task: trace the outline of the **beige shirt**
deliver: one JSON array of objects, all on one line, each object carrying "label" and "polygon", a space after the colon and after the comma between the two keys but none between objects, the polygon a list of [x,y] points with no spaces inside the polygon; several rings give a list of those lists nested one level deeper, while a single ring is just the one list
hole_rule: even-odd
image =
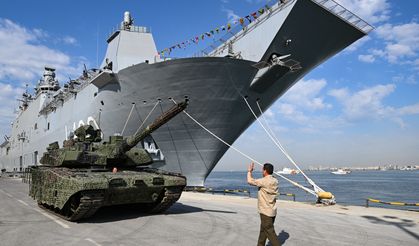
[{"label": "beige shirt", "polygon": [[268,175],[260,179],[253,179],[249,180],[249,184],[259,187],[258,196],[258,212],[267,216],[272,217],[276,216],[277,211],[276,206],[276,198],[278,194],[278,180],[271,175]]}]

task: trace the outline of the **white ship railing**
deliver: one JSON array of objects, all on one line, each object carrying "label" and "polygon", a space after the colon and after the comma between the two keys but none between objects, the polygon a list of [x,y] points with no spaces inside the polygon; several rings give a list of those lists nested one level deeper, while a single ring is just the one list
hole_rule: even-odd
[{"label": "white ship railing", "polygon": [[333,0],[311,0],[316,3],[320,6],[337,16],[366,34],[370,32],[370,31],[374,29],[374,27],[341,5]]},{"label": "white ship railing", "polygon": [[[219,54],[224,52],[224,50],[228,49],[228,44],[233,43],[245,36],[248,32],[252,30],[281,10],[288,6],[296,0],[287,0],[285,1],[279,1],[275,3],[270,6],[270,10],[266,12],[251,23],[243,25],[237,25],[231,29],[228,33],[221,38],[215,41],[210,45],[206,48],[202,50],[198,53],[194,54],[194,57],[209,56],[215,56]],[[374,27],[347,9],[338,3],[333,0],[311,0],[320,6],[359,30],[365,33],[367,33],[374,29]]]},{"label": "white ship railing", "polygon": [[134,26],[132,25],[127,28],[124,28],[124,26],[120,24],[115,27],[111,29],[111,31],[108,36],[109,38],[113,36],[115,32],[123,30],[125,31],[141,33],[151,33],[151,28],[147,27],[139,26]]},{"label": "white ship railing", "polygon": [[286,7],[291,4],[297,0],[286,0],[282,1],[276,1],[272,5],[266,4],[269,6],[269,10],[265,10],[264,14],[261,15],[250,23],[247,23],[246,19],[245,22],[247,24],[241,25],[237,25],[233,27],[229,32],[219,39],[214,41],[211,45],[204,49],[194,55],[195,57],[208,56],[215,56],[221,53],[226,49],[228,49],[228,44],[233,43],[245,36],[251,31],[278,12],[282,10]]}]

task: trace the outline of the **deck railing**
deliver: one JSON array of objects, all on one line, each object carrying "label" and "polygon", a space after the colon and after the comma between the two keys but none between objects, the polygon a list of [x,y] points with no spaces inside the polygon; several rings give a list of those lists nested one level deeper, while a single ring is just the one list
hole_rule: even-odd
[{"label": "deck railing", "polygon": [[202,50],[194,55],[195,57],[208,56],[215,56],[227,49],[229,43],[233,43],[245,36],[251,31],[275,14],[294,2],[296,0],[285,0],[281,1],[273,1],[273,3],[266,5],[269,7],[269,11],[265,9],[264,13],[250,23],[246,20],[243,25],[239,25],[239,24],[235,26],[223,36],[212,43],[206,48]]},{"label": "deck railing", "polygon": [[341,5],[333,0],[311,0],[316,3],[320,6],[337,16],[358,29],[363,32],[367,33],[374,29],[374,27]]},{"label": "deck railing", "polygon": [[[207,47],[194,55],[195,57],[208,56],[215,56],[223,52],[228,48],[228,43],[233,43],[243,37],[249,32],[255,28],[275,14],[283,9],[296,0],[285,0],[283,1],[276,1],[272,4],[268,6],[271,8],[251,23],[248,23],[244,25],[237,25],[232,28],[229,32],[219,39],[216,40]],[[374,29],[374,27],[338,3],[333,0],[311,0],[316,3],[323,8],[332,13],[359,30],[365,33],[367,33]]]},{"label": "deck railing", "polygon": [[136,26],[132,25],[127,28],[123,28],[125,27],[121,24],[113,28],[112,29],[108,36],[108,38],[112,37],[112,34],[113,36],[115,32],[123,30],[131,32],[144,33],[151,33],[151,28],[147,27],[140,26]]}]

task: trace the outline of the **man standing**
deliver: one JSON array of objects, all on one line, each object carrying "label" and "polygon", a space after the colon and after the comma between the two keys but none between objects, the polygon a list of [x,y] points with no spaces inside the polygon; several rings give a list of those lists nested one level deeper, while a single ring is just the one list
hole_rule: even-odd
[{"label": "man standing", "polygon": [[274,223],[276,215],[276,197],[278,194],[278,180],[272,176],[273,170],[273,165],[268,163],[264,164],[262,171],[263,173],[263,178],[255,179],[251,176],[254,169],[254,163],[251,163],[248,168],[247,178],[247,182],[251,185],[259,187],[258,196],[258,211],[260,214],[261,221],[260,232],[257,246],[265,246],[266,241],[267,237],[273,246],[279,246],[280,244],[275,231],[274,227]]}]

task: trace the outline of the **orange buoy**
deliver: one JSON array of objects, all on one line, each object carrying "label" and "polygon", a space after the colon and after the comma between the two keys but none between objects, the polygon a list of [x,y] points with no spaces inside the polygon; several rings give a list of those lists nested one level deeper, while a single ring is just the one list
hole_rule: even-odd
[{"label": "orange buoy", "polygon": [[319,199],[331,199],[333,198],[333,194],[330,192],[318,192],[317,195]]}]

